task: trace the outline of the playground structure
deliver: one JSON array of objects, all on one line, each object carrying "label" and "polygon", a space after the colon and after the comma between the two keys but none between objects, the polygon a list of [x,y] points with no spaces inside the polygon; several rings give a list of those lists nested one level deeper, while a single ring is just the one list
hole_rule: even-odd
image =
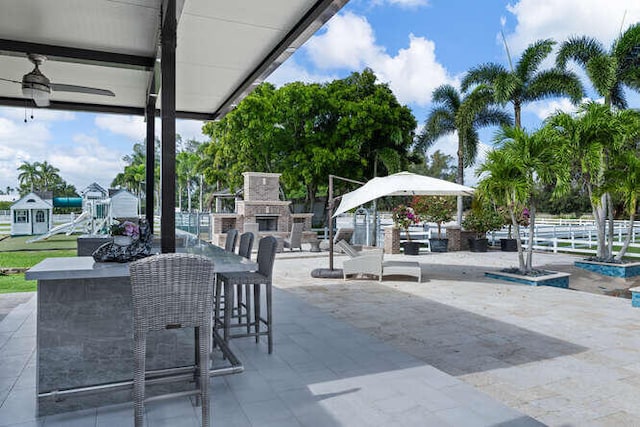
[{"label": "playground structure", "polygon": [[137,218],[139,202],[137,197],[125,190],[118,190],[109,195],[107,194],[98,195],[94,192],[84,192],[83,197],[61,197],[52,199],[52,207],[71,208],[82,208],[81,214],[66,223],[51,227],[46,233],[38,235],[26,241],[28,243],[45,240],[54,235],[61,234],[71,235],[76,232],[84,234],[97,235],[109,234],[109,228],[115,218]]}]

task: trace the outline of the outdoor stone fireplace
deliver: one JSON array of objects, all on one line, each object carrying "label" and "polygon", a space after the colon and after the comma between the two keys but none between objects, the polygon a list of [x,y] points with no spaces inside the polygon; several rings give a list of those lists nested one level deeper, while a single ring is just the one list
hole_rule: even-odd
[{"label": "outdoor stone fireplace", "polygon": [[314,214],[310,213],[291,214],[291,202],[280,200],[279,178],[281,174],[277,173],[244,172],[243,199],[237,199],[235,203],[235,213],[212,213],[212,222],[213,228],[212,243],[223,246],[226,238],[226,232],[232,228],[236,228],[241,234],[245,229],[245,224],[253,224],[246,229],[258,230],[261,235],[273,235],[277,237],[287,237],[294,222],[303,222],[306,232],[303,238],[315,238],[315,233],[311,232],[311,221]]}]

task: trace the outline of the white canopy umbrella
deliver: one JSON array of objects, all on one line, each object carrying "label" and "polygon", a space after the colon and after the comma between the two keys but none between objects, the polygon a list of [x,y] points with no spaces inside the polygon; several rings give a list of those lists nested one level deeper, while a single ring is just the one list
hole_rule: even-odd
[{"label": "white canopy umbrella", "polygon": [[423,195],[446,196],[469,196],[473,195],[474,189],[470,187],[439,179],[407,172],[402,172],[384,177],[377,177],[369,181],[361,187],[353,191],[343,195],[339,206],[333,215],[333,217],[371,201],[384,196],[402,196]]}]

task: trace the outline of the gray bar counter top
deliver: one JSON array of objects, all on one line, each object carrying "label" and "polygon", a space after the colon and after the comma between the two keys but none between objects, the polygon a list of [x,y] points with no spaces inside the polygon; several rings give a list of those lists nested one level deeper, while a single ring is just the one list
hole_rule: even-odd
[{"label": "gray bar counter top", "polygon": [[[26,280],[37,280],[37,323],[36,388],[39,414],[44,415],[78,409],[131,401],[131,390],[121,388],[111,392],[108,385],[129,382],[133,376],[133,320],[131,289],[128,263],[97,262],[91,257],[47,258],[26,272]],[[162,330],[149,336],[147,343],[147,369],[151,371],[183,369],[194,365],[194,332],[192,328]],[[246,271],[258,268],[256,263],[204,242],[177,250],[181,252],[200,254],[212,258],[215,271]],[[180,391],[194,387],[188,381],[148,387],[149,396],[169,391]],[[102,389],[107,391],[84,393],[85,389]]]}]

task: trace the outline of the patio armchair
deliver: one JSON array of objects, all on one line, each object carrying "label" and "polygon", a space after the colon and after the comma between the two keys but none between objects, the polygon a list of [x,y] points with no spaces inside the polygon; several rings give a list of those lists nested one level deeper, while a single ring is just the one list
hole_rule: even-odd
[{"label": "patio armchair", "polygon": [[283,240],[284,248],[288,248],[292,250],[297,247],[301,252],[302,248],[301,244],[302,242],[302,235],[304,223],[297,222],[293,223],[289,237]]},{"label": "patio armchair", "polygon": [[384,254],[382,249],[378,248],[370,250],[358,251],[343,239],[335,244],[350,258],[343,261],[343,276],[346,281],[347,275],[360,274],[376,275],[381,283],[383,276],[396,275],[404,275],[416,277],[419,283],[421,282],[421,268],[419,262],[409,261],[383,261]]}]

